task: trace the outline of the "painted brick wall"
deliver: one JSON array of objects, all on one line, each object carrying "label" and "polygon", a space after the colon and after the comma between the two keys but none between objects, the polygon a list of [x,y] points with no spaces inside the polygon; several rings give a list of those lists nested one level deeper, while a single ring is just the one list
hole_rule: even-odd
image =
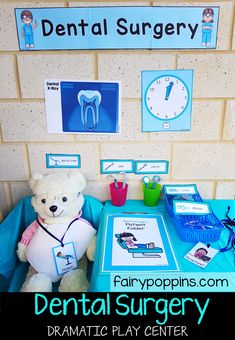
[{"label": "painted brick wall", "polygon": [[[20,198],[31,193],[27,182],[34,171],[46,173],[56,170],[45,169],[45,153],[80,153],[82,162],[82,170],[88,180],[85,192],[103,200],[109,199],[108,182],[104,175],[100,175],[99,160],[106,158],[157,159],[168,159],[170,163],[169,174],[163,177],[164,183],[197,183],[200,192],[204,198],[234,199],[235,191],[235,19],[235,0],[214,2],[210,1],[135,1],[131,2],[123,1],[52,1],[0,1],[0,161],[0,221],[5,217]],[[145,6],[158,5],[200,5],[204,6],[213,5],[220,6],[220,14],[217,50],[203,51],[182,50],[156,51],[145,50],[91,51],[75,51],[19,52],[15,24],[14,7],[72,7],[89,5],[96,6],[141,5]],[[123,86],[122,101],[122,125],[121,134],[116,136],[69,135],[47,134],[43,88],[43,79],[51,77],[69,79],[120,80]],[[141,103],[140,76],[141,70],[164,69],[174,69],[193,68],[195,77],[194,81],[192,131],[181,133],[141,133]],[[141,187],[141,175],[129,175],[129,198],[142,198]]]}]

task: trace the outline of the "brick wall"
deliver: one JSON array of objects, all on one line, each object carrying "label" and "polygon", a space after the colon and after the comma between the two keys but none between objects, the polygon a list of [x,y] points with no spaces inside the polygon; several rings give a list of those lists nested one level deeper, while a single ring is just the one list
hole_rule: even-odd
[{"label": "brick wall", "polygon": [[[205,198],[234,199],[235,191],[235,33],[234,25],[235,9],[235,0],[215,2],[207,1],[174,2],[166,1],[100,1],[72,2],[59,0],[46,2],[0,1],[0,157],[1,161],[0,172],[0,219],[4,218],[20,198],[31,193],[27,182],[34,171],[46,173],[54,170],[47,169],[45,165],[45,153],[80,153],[82,162],[82,171],[87,179],[86,194],[90,194],[103,200],[109,198],[106,176],[100,175],[99,159],[110,158],[151,159],[166,159],[170,161],[169,175],[163,176],[163,182],[180,183],[197,183],[201,194]],[[88,5],[132,5],[203,5],[220,6],[220,14],[217,50],[186,50],[152,51],[148,50],[88,51],[41,51],[19,52],[15,24],[14,7],[71,7]],[[67,135],[47,134],[43,88],[44,78],[52,78],[98,80],[120,80],[123,86],[122,99],[122,109],[121,134],[117,136]],[[194,79],[192,131],[188,132],[150,133],[141,133],[141,103],[140,76],[141,70],[164,69],[176,69],[189,68],[194,70]],[[142,198],[141,187],[141,176],[131,174],[129,178],[129,198]]]}]

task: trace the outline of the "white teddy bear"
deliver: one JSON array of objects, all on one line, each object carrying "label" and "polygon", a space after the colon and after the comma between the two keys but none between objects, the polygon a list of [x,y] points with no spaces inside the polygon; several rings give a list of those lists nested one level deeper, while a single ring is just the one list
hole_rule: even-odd
[{"label": "white teddy bear", "polygon": [[81,218],[81,209],[84,203],[84,199],[82,193],[86,183],[83,175],[79,172],[73,172],[69,173],[56,173],[44,176],[41,174],[34,175],[30,182],[30,186],[33,192],[32,205],[39,216],[24,232],[18,246],[17,253],[20,260],[25,262],[28,261],[31,265],[25,281],[22,287],[21,291],[26,292],[48,292],[52,291],[52,283],[61,280],[59,287],[59,291],[64,292],[76,292],[87,291],[88,287],[88,283],[84,268],[86,268],[86,258],[83,256],[85,252],[89,260],[94,260],[95,243],[96,239],[95,235],[96,231],[89,222]]}]

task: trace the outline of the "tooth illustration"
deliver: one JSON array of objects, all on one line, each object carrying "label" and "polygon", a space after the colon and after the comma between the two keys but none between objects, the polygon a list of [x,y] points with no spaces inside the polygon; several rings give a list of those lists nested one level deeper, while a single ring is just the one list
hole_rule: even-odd
[{"label": "tooth illustration", "polygon": [[77,97],[79,103],[81,107],[81,120],[84,126],[88,131],[92,131],[95,130],[98,124],[99,120],[99,107],[101,100],[101,95],[99,91],[95,90],[80,90]]}]

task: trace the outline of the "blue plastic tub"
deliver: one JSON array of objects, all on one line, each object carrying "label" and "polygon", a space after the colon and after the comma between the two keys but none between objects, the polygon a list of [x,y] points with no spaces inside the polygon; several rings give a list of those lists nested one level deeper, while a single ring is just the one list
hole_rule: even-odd
[{"label": "blue plastic tub", "polygon": [[182,240],[190,242],[213,242],[217,241],[220,237],[221,232],[224,228],[224,226],[216,216],[212,213],[208,215],[174,215],[173,219],[180,237]]},{"label": "blue plastic tub", "polygon": [[[189,185],[188,186],[195,186],[195,193],[191,194],[168,194],[166,191],[167,184],[164,188],[164,192],[165,200],[168,212],[170,216],[172,216],[178,232],[181,239],[185,241],[192,242],[212,242],[217,241],[220,237],[221,232],[224,228],[224,226],[220,220],[216,216],[213,212],[211,214],[203,215],[175,215],[173,207],[173,200],[183,200],[188,201],[203,202],[202,198],[198,192],[195,184]],[[171,186],[177,186],[176,184]],[[182,185],[186,187],[188,185]]]}]

